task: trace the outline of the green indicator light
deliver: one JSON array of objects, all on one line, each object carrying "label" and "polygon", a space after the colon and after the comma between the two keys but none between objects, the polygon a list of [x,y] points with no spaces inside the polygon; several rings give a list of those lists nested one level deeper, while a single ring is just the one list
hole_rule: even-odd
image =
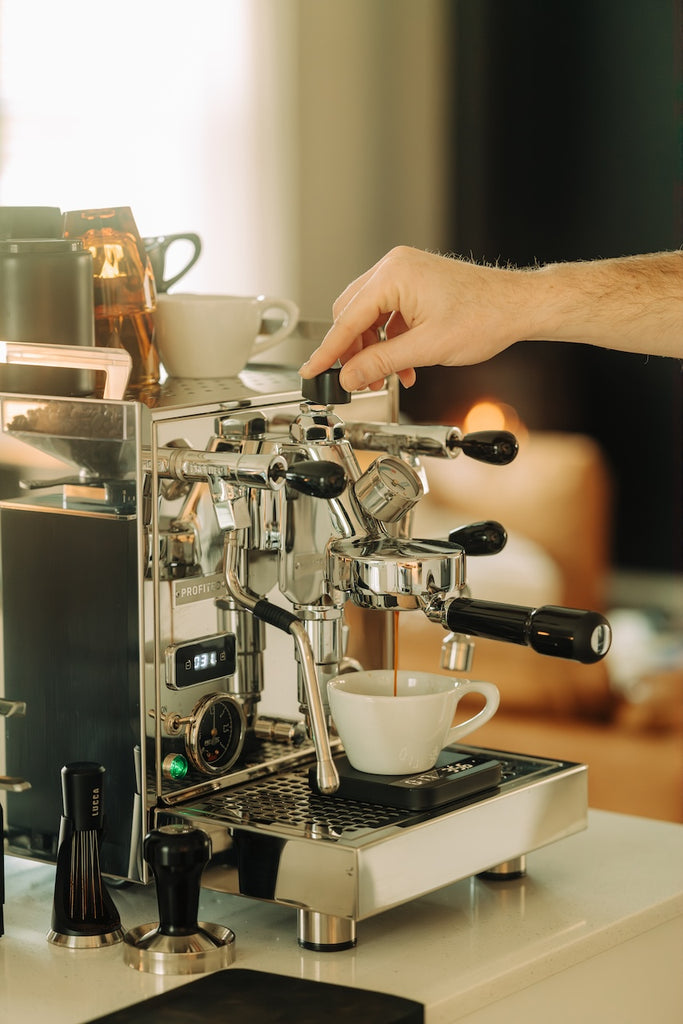
[{"label": "green indicator light", "polygon": [[185,778],[188,772],[188,763],[186,757],[180,754],[173,755],[166,759],[165,767],[169,778],[173,780],[181,780]]}]

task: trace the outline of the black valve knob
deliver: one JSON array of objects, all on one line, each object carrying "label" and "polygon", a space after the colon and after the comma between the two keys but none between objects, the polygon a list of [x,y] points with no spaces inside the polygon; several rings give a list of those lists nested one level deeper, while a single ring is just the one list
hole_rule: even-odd
[{"label": "black valve knob", "polygon": [[449,446],[461,449],[465,455],[478,461],[498,465],[506,465],[514,460],[518,452],[518,441],[512,433],[502,430],[485,430],[471,433],[459,438],[449,440]]},{"label": "black valve knob", "polygon": [[608,651],[611,643],[611,629],[607,620],[598,612],[555,606],[545,606],[537,609],[457,597],[446,606],[446,627],[453,632],[529,646],[541,654],[592,664],[602,659]]},{"label": "black valve knob", "polygon": [[449,541],[462,547],[466,555],[472,556],[498,554],[505,547],[507,540],[507,534],[503,526],[495,521],[482,521],[459,527],[449,533]]},{"label": "black valve knob", "polygon": [[304,399],[315,405],[327,406],[341,404],[347,404],[351,402],[351,394],[343,389],[339,380],[341,367],[331,367],[315,377],[302,381],[302,395]]},{"label": "black valve knob", "polygon": [[273,474],[274,479],[281,479],[283,475],[287,484],[300,493],[317,498],[328,499],[337,497],[344,491],[346,484],[346,477],[343,467],[336,462],[325,460],[301,460],[282,470],[276,467]]},{"label": "black valve knob", "polygon": [[209,836],[200,829],[182,825],[168,825],[152,831],[145,837],[143,849],[145,858],[150,865],[156,882],[159,917],[158,933],[169,936],[192,935],[198,931],[198,910],[201,874],[211,855],[211,842]]}]

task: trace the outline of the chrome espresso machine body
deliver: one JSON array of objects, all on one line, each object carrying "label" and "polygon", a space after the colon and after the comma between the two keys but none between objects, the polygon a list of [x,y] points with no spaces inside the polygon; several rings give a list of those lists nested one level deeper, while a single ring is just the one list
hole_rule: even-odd
[{"label": "chrome espresso machine body", "polygon": [[[60,766],[74,760],[98,760],[107,770],[106,823],[101,855],[104,873],[133,881],[149,881],[141,843],[150,828],[179,822],[199,827],[210,835],[213,854],[202,883],[220,890],[289,905],[297,910],[299,942],[319,950],[353,946],[357,921],[468,875],[490,869],[516,872],[527,852],[586,827],[586,766],[462,747],[462,757],[499,765],[496,784],[478,795],[417,809],[341,793],[339,770],[344,755],[329,718],[325,682],[349,667],[345,607],[350,601],[378,621],[391,610],[414,610],[444,627],[447,668],[465,670],[473,634],[530,645],[540,652],[592,662],[609,647],[609,625],[596,613],[553,608],[535,610],[471,599],[466,586],[466,556],[500,550],[506,535],[497,523],[473,524],[440,541],[410,537],[410,509],[425,490],[422,458],[465,455],[503,464],[515,457],[516,441],[504,432],[462,436],[457,428],[399,426],[390,390],[352,400],[345,423],[337,412],[346,397],[333,372],[305,386],[291,369],[253,365],[233,381],[167,381],[154,407],[116,398],[70,399],[0,395],[3,434],[59,460],[62,476],[28,483],[20,495],[0,502],[4,651],[5,775],[10,781],[6,827],[10,851],[54,861],[57,847]],[[295,700],[295,715],[270,712],[270,690]],[[362,450],[379,453],[363,472],[355,453]]]}]

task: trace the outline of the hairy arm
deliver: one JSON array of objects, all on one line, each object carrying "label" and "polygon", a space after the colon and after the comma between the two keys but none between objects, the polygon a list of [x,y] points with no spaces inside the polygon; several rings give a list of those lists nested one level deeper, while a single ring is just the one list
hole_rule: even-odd
[{"label": "hairy arm", "polygon": [[[299,372],[309,378],[342,360],[341,384],[348,390],[380,386],[387,375],[396,372],[406,387],[415,382],[415,367],[431,365],[463,365],[484,361],[519,340],[542,340],[586,343],[608,348],[683,358],[683,253],[677,251],[613,259],[553,264],[528,270],[486,266],[399,246],[347,287],[334,304],[334,323],[323,342]],[[386,328],[386,339],[378,343],[378,328]]]},{"label": "hairy arm", "polygon": [[556,340],[585,343],[627,351],[683,357],[683,252],[678,251],[587,262],[552,264],[531,272],[531,295],[535,309],[535,321],[525,335],[526,340]]}]

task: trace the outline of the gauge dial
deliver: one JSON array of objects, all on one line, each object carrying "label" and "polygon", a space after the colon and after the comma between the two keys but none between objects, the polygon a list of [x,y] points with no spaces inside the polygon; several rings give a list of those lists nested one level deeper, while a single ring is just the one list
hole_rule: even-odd
[{"label": "gauge dial", "polygon": [[235,763],[241,753],[245,737],[246,723],[242,707],[234,698],[223,693],[206,695],[195,706],[192,713],[192,720],[186,734],[186,747],[188,756],[193,765],[205,774],[214,775],[224,773]]},{"label": "gauge dial", "polygon": [[423,494],[423,486],[415,470],[400,458],[389,454],[379,456],[371,466],[354,482],[354,491],[359,502],[370,515],[383,522],[398,522],[413,507]]}]

